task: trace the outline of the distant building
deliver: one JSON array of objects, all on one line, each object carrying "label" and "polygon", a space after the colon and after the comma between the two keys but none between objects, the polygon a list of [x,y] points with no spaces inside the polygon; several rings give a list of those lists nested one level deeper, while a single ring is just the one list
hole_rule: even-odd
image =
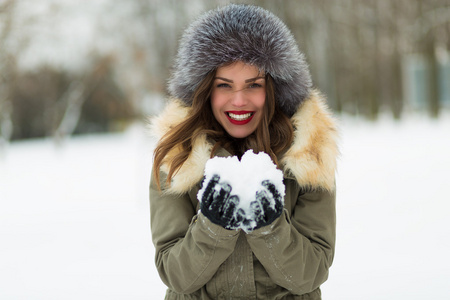
[{"label": "distant building", "polygon": [[[405,107],[414,110],[427,110],[429,103],[429,101],[430,66],[424,56],[417,54],[413,55],[408,55],[403,61],[403,90]],[[438,61],[439,65],[437,79],[438,77],[438,85],[439,105],[441,108],[450,109],[450,55],[446,52],[442,55],[438,55]]]}]

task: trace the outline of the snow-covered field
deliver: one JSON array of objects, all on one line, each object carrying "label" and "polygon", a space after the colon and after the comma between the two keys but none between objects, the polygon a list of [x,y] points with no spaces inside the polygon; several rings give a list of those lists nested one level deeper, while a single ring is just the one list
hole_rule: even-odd
[{"label": "snow-covered field", "polygon": [[[134,126],[122,134],[84,136],[73,138],[60,147],[55,147],[51,140],[36,140],[12,143],[0,153],[0,299],[162,299],[166,288],[160,281],[153,263],[154,250],[152,245],[149,224],[148,185],[151,162],[152,143],[141,126]],[[342,156],[339,164],[338,185],[338,241],[335,261],[328,281],[323,286],[323,298],[328,300],[339,299],[450,299],[450,198],[449,194],[450,150],[450,119],[448,115],[437,121],[430,121],[424,118],[410,118],[400,124],[387,120],[371,123],[345,118],[342,122]]]}]

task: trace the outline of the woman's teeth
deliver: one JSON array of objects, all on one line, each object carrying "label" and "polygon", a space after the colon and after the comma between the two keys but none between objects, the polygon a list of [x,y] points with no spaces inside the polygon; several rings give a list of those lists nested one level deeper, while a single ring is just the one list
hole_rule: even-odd
[{"label": "woman's teeth", "polygon": [[234,114],[229,112],[227,113],[230,118],[237,121],[242,121],[247,119],[251,117],[252,113],[238,114]]}]

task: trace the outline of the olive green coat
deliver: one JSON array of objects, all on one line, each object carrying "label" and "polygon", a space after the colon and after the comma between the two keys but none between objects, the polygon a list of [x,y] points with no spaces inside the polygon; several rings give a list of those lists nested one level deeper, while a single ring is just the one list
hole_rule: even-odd
[{"label": "olive green coat", "polygon": [[[189,158],[173,179],[169,188],[158,191],[153,178],[150,187],[150,204],[152,237],[156,252],[156,266],[162,280],[168,287],[166,299],[321,299],[320,286],[328,277],[328,271],[333,260],[335,243],[335,185],[334,176],[338,151],[336,145],[336,127],[321,96],[316,91],[300,107],[292,119],[295,130],[294,144],[279,160],[283,167],[286,190],[284,214],[271,224],[247,234],[240,230],[227,230],[211,222],[199,212],[197,195],[205,163],[209,158],[212,145],[205,138],[197,140]],[[153,124],[154,133],[160,137],[172,126],[184,118],[189,110],[174,100]],[[163,183],[168,166],[163,165],[160,171]],[[216,155],[225,156],[230,155],[222,148]],[[168,156],[175,155],[176,148]]]}]

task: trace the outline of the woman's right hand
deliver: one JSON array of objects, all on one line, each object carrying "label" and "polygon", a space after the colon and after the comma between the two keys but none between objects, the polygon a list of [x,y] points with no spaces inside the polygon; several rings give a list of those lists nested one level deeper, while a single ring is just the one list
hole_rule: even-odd
[{"label": "woman's right hand", "polygon": [[232,189],[230,185],[226,183],[220,183],[220,175],[215,175],[207,182],[203,182],[206,186],[202,194],[198,195],[200,203],[200,210],[210,221],[227,229],[238,229],[244,217],[243,211],[237,209],[239,202],[239,197],[236,195],[229,196]]}]

